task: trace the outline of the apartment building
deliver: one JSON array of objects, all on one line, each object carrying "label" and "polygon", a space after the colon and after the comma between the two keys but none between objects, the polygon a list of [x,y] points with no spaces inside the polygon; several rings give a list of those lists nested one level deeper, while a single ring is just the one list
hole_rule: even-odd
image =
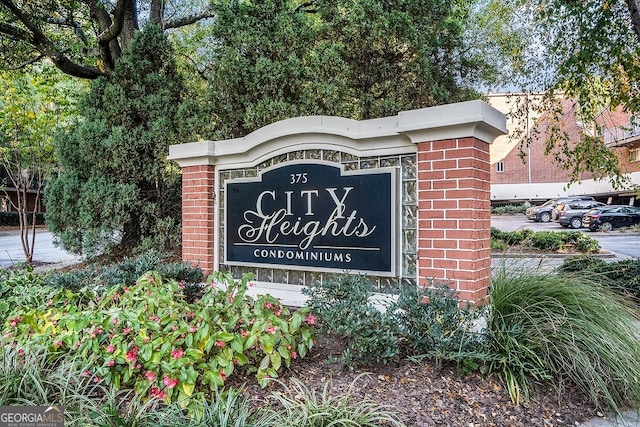
[{"label": "apartment building", "polygon": [[[591,195],[605,202],[618,203],[635,203],[637,195],[633,189],[616,189],[606,180],[595,180],[591,174],[582,173],[578,182],[568,186],[569,176],[568,172],[560,166],[553,156],[545,156],[544,144],[551,131],[552,122],[547,116],[539,114],[532,108],[525,107],[540,94],[489,94],[488,101],[492,106],[507,115],[507,126],[511,135],[497,138],[491,147],[491,198],[494,203],[518,202],[527,201],[536,202],[558,197],[576,195]],[[617,154],[623,169],[632,184],[640,185],[640,120],[620,111],[603,111],[589,123],[582,123],[577,117],[574,104],[569,100],[562,100],[562,131],[566,133],[571,144],[581,138],[586,134],[602,138],[607,146]],[[531,142],[528,146],[522,143],[528,136]]]}]

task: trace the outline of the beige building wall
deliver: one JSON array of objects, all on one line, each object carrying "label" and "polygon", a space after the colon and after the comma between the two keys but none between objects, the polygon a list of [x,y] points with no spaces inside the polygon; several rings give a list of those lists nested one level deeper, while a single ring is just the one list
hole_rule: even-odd
[{"label": "beige building wall", "polygon": [[513,149],[517,149],[519,141],[513,139],[519,125],[521,130],[524,126],[525,134],[527,123],[530,128],[541,115],[530,108],[527,115],[529,117],[524,121],[514,118],[515,113],[518,106],[525,102],[527,97],[534,98],[539,97],[539,94],[511,93],[487,94],[487,103],[497,110],[505,114],[507,119],[506,125],[509,133],[498,137],[493,143],[490,148],[490,163],[492,165],[504,159]]}]

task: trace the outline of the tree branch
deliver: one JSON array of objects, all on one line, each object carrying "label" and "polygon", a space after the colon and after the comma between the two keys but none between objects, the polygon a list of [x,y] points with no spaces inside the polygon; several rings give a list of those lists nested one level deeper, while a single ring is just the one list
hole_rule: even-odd
[{"label": "tree branch", "polygon": [[10,30],[16,29],[9,33],[20,40],[29,44],[43,55],[47,57],[62,71],[69,75],[82,78],[93,79],[106,74],[97,68],[78,64],[72,61],[63,53],[54,44],[44,33],[39,26],[30,19],[10,0],[0,0],[0,4],[5,6],[11,14],[15,17],[26,27],[26,31],[15,27],[3,25],[2,29]]},{"label": "tree branch", "polygon": [[215,14],[212,12],[204,12],[202,13],[189,15],[184,17],[169,21],[165,22],[162,28],[165,29],[177,28],[192,24],[204,19],[215,17]]},{"label": "tree branch", "polygon": [[[105,41],[98,40],[98,47],[100,51],[100,55],[103,61],[104,67],[111,72],[112,72],[115,66],[115,60],[120,56],[121,52],[120,45],[117,38],[107,42]],[[113,22],[110,15],[103,7],[98,6],[96,0],[82,0],[89,8],[91,18],[97,21],[99,28],[102,34],[112,26]]]},{"label": "tree branch", "polygon": [[75,33],[79,40],[80,40],[85,44],[87,44],[87,40],[85,35],[80,24],[75,21],[71,15],[65,19],[56,19],[49,17],[44,20],[48,23],[61,26],[65,26],[73,28]]},{"label": "tree branch", "polygon": [[25,61],[17,65],[13,66],[4,66],[3,69],[8,70],[20,70],[41,60],[46,57],[44,56],[46,55],[40,54],[33,58]]},{"label": "tree branch", "polygon": [[29,42],[30,34],[22,29],[5,23],[0,23],[0,33],[4,34],[8,36],[13,40],[16,41]]},{"label": "tree branch", "polygon": [[128,7],[133,5],[132,0],[118,0],[113,13],[113,18],[110,17],[111,24],[98,35],[99,44],[107,44],[118,37],[122,30],[124,22],[125,13]]},{"label": "tree branch", "polygon": [[300,4],[295,8],[294,13],[297,13],[303,10],[303,8],[306,13],[315,13],[318,12],[314,9],[308,9],[315,5],[315,1],[314,0],[310,0]]}]

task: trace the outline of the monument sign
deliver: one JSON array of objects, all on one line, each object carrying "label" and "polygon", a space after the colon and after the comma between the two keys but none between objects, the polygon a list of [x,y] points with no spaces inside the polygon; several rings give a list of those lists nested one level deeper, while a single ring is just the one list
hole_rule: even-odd
[{"label": "monument sign", "polygon": [[383,168],[345,172],[336,163],[300,161],[284,164],[264,170],[258,178],[226,180],[225,198],[225,264],[252,266],[285,266],[289,269],[307,270],[311,267],[322,271],[372,273],[382,276],[394,276],[396,267],[396,218],[399,205],[396,198],[397,168]]}]

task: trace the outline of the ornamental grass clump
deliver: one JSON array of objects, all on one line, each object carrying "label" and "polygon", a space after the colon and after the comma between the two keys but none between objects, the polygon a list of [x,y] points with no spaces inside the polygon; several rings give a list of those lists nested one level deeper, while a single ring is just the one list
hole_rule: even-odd
[{"label": "ornamental grass clump", "polygon": [[532,379],[548,380],[557,385],[574,384],[598,407],[616,411],[623,407],[640,408],[640,318],[636,308],[616,292],[581,275],[560,275],[535,272],[511,272],[503,269],[494,273],[490,294],[491,312],[488,322],[488,344],[495,357],[491,366],[505,381],[513,400],[517,402],[528,397]]},{"label": "ornamental grass clump", "polygon": [[329,391],[329,383],[326,383],[324,389],[318,393],[304,385],[301,381],[293,379],[287,384],[281,383],[284,389],[282,392],[276,392],[272,393],[273,398],[279,403],[282,409],[272,409],[268,425],[282,427],[313,427],[336,426],[354,426],[362,427],[387,426],[404,427],[405,425],[393,411],[391,407],[378,404],[368,399],[356,399],[355,394],[358,380],[365,374],[361,374],[350,384],[349,388],[345,393],[332,395]]}]

